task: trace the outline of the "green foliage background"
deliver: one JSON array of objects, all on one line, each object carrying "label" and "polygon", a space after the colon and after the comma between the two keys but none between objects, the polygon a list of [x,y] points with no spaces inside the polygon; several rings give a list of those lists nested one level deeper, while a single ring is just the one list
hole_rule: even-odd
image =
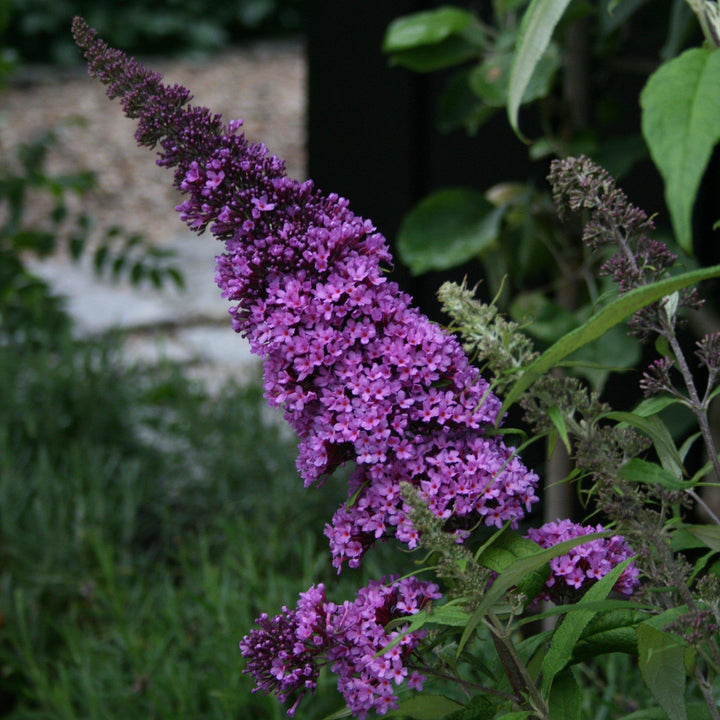
[{"label": "green foliage background", "polygon": [[231,2],[209,4],[201,0],[131,0],[122,3],[122,11],[115,0],[4,0],[9,21],[5,43],[24,62],[77,63],[78,55],[68,31],[73,17],[81,14],[111,44],[132,53],[155,53],[172,54],[197,50],[212,50],[247,38],[297,32],[302,28],[303,0],[235,0]]},{"label": "green foliage background", "polygon": [[[119,361],[117,345],[67,344],[60,350],[28,354],[13,347],[0,349],[0,718],[282,718],[285,712],[275,698],[252,694],[253,682],[243,675],[238,643],[261,612],[277,613],[314,582],[331,581],[331,593],[340,602],[371,577],[380,577],[383,558],[375,555],[362,574],[347,573],[336,581],[322,529],[341,499],[342,482],[328,484],[321,492],[304,489],[295,469],[296,442],[282,421],[269,415],[258,381],[242,387],[230,383],[215,397],[170,365],[151,371],[128,367]],[[303,707],[303,717],[320,718],[342,705],[330,677],[324,677],[315,700]]]}]

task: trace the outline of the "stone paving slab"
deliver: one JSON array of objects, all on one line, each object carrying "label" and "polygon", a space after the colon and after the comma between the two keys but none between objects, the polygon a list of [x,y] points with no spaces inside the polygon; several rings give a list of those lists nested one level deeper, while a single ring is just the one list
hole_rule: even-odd
[{"label": "stone paving slab", "polygon": [[154,363],[171,360],[195,367],[197,374],[215,383],[225,377],[244,379],[257,371],[258,359],[251,355],[248,343],[232,329],[228,312],[229,303],[222,297],[214,282],[214,257],[223,247],[209,235],[199,236],[186,232],[177,235],[165,245],[177,253],[174,263],[184,275],[185,289],[178,289],[170,282],[161,290],[145,286],[135,287],[126,280],[115,282],[97,276],[90,266],[90,260],[78,265],[60,257],[31,265],[31,270],[48,282],[54,291],[66,298],[66,306],[75,321],[75,332],[79,337],[97,336],[119,328],[126,334],[125,353],[128,362]]}]

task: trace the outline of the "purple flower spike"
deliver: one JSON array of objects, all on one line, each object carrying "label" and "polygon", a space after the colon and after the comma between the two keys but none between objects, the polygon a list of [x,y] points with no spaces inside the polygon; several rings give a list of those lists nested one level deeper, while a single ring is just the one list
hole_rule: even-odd
[{"label": "purple flower spike", "polygon": [[348,460],[357,463],[349,488],[350,502],[340,507],[326,531],[338,572],[345,561],[354,567],[375,540],[391,534],[412,548],[419,540],[399,491],[402,480],[413,484],[438,517],[452,519],[453,532],[483,521],[489,525],[516,524],[535,501],[536,475],[528,470],[498,436],[486,437],[483,429],[495,423],[501,404],[466,358],[458,342],[411,305],[411,299],[387,278],[383,268],[392,262],[386,241],[370,222],[353,215],[343,197],[321,194],[310,181],[302,183],[286,178],[282,162],[240,134],[237,120],[226,126],[206,109],[186,105],[191,95],[184,88],[163,86],[159,77],[120,52],[108,48],[81,19],[74,20],[75,39],[85,51],[91,73],[109,86],[109,95],[121,98],[126,114],[138,120],[137,142],[160,147],[158,164],[175,168],[175,185],[187,198],[176,208],[190,228],[200,233],[207,228],[225,243],[225,252],[217,258],[216,283],[233,305],[230,311],[234,329],[248,338],[253,352],[264,359],[266,396],[271,405],[283,406],[285,416],[300,438],[298,468],[307,486],[319,482]]},{"label": "purple flower spike", "polygon": [[295,700],[287,713],[292,716],[303,696],[314,690],[320,667],[327,663],[338,677],[338,688],[355,717],[365,718],[370,711],[382,714],[397,707],[396,688],[405,681],[412,689],[421,690],[425,677],[409,668],[413,653],[427,632],[421,630],[409,633],[407,625],[384,629],[391,621],[414,615],[440,596],[437,585],[410,577],[400,580],[391,577],[386,582],[374,582],[359,591],[356,600],[338,605],[326,600],[324,585],[314,586],[301,595],[295,610],[284,608],[282,614],[270,619],[264,614],[256,622],[261,626],[243,639],[239,646],[247,663],[246,672],[254,677],[259,691],[273,692],[283,701]]}]

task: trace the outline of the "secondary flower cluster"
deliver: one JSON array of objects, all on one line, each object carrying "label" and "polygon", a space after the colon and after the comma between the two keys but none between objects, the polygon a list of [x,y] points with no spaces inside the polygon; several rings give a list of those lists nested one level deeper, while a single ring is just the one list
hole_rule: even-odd
[{"label": "secondary flower cluster", "polygon": [[490,525],[515,524],[534,503],[537,479],[497,436],[485,437],[484,428],[495,423],[501,405],[453,338],[411,305],[411,301],[382,271],[392,261],[386,242],[369,221],[354,216],[344,198],[319,193],[310,181],[301,184],[286,177],[282,162],[238,133],[239,121],[225,126],[205,108],[185,107],[190,95],[184,88],[163,86],[159,78],[123,54],[108,48],[82,20],[74,21],[75,37],[87,56],[91,73],[109,86],[109,95],[121,97],[127,115],[138,118],[137,142],[161,148],[159,164],[175,167],[175,186],[188,197],[177,207],[190,227],[200,233],[207,227],[225,243],[225,252],[217,260],[216,282],[230,302],[234,329],[247,337],[253,351],[264,359],[266,395],[271,404],[283,406],[285,416],[300,437],[298,467],[306,485],[320,482],[346,460],[357,463],[347,495],[353,500],[341,506],[326,529],[336,567],[355,566],[373,541],[390,533],[413,548],[419,539],[399,490],[401,481],[413,483],[434,513],[462,538],[465,529],[481,520]]},{"label": "secondary flower cluster", "polygon": [[[615,535],[608,538],[597,538],[576,546],[569,553],[553,558],[550,562],[551,574],[546,584],[547,589],[546,598],[557,599],[576,595],[578,590],[589,587],[606,575],[615,567],[634,554],[622,536]],[[567,540],[604,531],[603,525],[583,526],[566,519],[547,523],[539,528],[529,530],[527,537],[545,548],[549,548]],[[626,595],[631,595],[638,584],[639,572],[631,562],[621,575],[612,589]]]},{"label": "secondary flower cluster", "polygon": [[[388,631],[386,627],[391,621],[414,615],[431,601],[441,596],[436,585],[411,577],[400,580],[391,578],[386,582],[374,582],[359,591],[354,602],[346,601],[340,606],[326,600],[324,585],[313,586],[301,595],[295,611],[284,607],[282,614],[270,619],[266,613],[255,621],[261,626],[243,639],[239,646],[247,662],[246,672],[252,675],[257,685],[256,690],[277,694],[282,701],[295,700],[287,713],[292,716],[303,696],[315,689],[321,665],[329,664],[338,677],[338,688],[353,714],[363,719],[371,709],[380,715],[397,706],[395,688],[406,680],[409,687],[420,691],[425,678],[414,671],[410,674],[408,662],[419,642],[425,635],[424,631],[407,632],[407,624],[397,626]],[[395,644],[380,655],[394,640]]]}]

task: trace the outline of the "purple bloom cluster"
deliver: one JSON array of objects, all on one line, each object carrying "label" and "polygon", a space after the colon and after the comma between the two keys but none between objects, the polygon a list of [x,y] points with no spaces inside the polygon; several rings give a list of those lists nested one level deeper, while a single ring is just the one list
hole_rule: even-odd
[{"label": "purple bloom cluster", "polygon": [[[566,554],[553,558],[550,562],[551,575],[546,584],[548,590],[546,597],[553,599],[565,598],[568,594],[573,595],[585,585],[586,589],[606,575],[616,566],[634,554],[623,537],[618,535],[607,538],[598,538],[577,546]],[[583,526],[566,519],[548,523],[537,529],[529,529],[527,537],[544,548],[549,548],[567,540],[604,531],[603,525]],[[621,574],[613,589],[625,595],[630,595],[638,585],[639,572],[632,562]]]},{"label": "purple bloom cluster", "polygon": [[[416,614],[432,600],[441,597],[437,585],[410,577],[400,580],[391,578],[386,582],[374,582],[359,591],[354,602],[346,601],[340,605],[327,601],[323,584],[313,587],[301,594],[295,611],[284,607],[282,614],[270,619],[265,613],[256,621],[260,626],[243,639],[239,646],[248,665],[244,672],[252,675],[257,685],[256,690],[277,694],[283,702],[295,699],[287,714],[292,716],[303,696],[315,689],[320,667],[327,663],[338,676],[338,687],[351,711],[362,719],[372,710],[381,715],[398,705],[394,689],[406,680],[409,687],[420,691],[425,678],[415,671],[409,672],[408,663],[414,650],[425,635],[424,631],[407,632],[408,625],[400,625],[388,631],[386,627],[391,621]],[[394,640],[395,644],[380,655]]]},{"label": "purple bloom cluster", "polygon": [[282,162],[238,133],[239,120],[225,126],[205,108],[185,107],[190,95],[184,88],[163,86],[159,77],[123,54],[108,48],[82,20],[74,22],[77,43],[85,49],[91,73],[109,86],[109,95],[121,97],[127,115],[138,118],[137,142],[161,148],[158,164],[175,167],[175,186],[188,197],[177,208],[189,226],[200,233],[207,227],[225,243],[225,252],[217,260],[216,282],[232,304],[233,328],[248,338],[253,351],[264,359],[266,396],[271,404],[283,407],[285,416],[300,438],[298,467],[306,485],[320,482],[345,461],[357,463],[347,495],[353,500],[341,506],[326,529],[336,567],[355,566],[373,541],[391,533],[412,548],[419,539],[399,490],[402,480],[413,484],[438,518],[453,519],[449,526],[461,538],[464,530],[481,520],[490,525],[515,524],[534,503],[537,478],[497,436],[485,437],[484,428],[495,423],[501,405],[475,367],[471,367],[458,342],[410,305],[411,301],[382,271],[392,260],[385,240],[368,221],[354,216],[345,200],[333,194],[324,196],[309,182],[302,183],[286,178]]}]

